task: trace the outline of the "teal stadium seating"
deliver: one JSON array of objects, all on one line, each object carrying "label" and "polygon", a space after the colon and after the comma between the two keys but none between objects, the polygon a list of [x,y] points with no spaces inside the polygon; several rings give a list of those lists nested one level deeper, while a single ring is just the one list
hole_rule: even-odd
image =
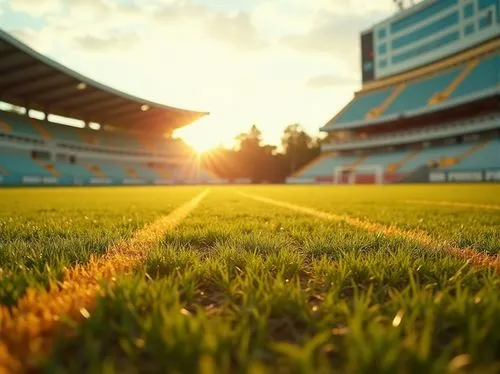
[{"label": "teal stadium seating", "polygon": [[8,124],[12,128],[12,132],[15,134],[23,135],[37,138],[41,138],[40,134],[33,126],[30,121],[27,117],[18,115],[13,113],[4,112],[0,112],[1,114],[0,118]]},{"label": "teal stadium seating", "polygon": [[371,93],[365,94],[355,98],[351,102],[340,115],[336,118],[335,123],[360,121],[365,119],[365,117],[371,109],[378,106],[384,102],[390,95],[394,89],[392,86],[391,88],[385,89]]},{"label": "teal stadium seating", "polygon": [[487,143],[485,147],[479,150],[463,160],[459,163],[448,168],[448,170],[459,171],[469,171],[474,170],[489,169],[500,170],[500,139],[497,138]]},{"label": "teal stadium seating", "polygon": [[51,135],[51,138],[59,140],[77,143],[82,142],[82,138],[78,135],[77,131],[79,129],[72,127],[61,125],[46,123],[42,124]]},{"label": "teal stadium seating", "polygon": [[455,79],[462,69],[462,67],[426,78],[409,83],[403,91],[386,110],[384,114],[387,115],[400,113],[409,110],[425,107],[432,96],[446,87]]},{"label": "teal stadium seating", "polygon": [[[401,168],[396,173],[407,174],[415,170],[420,167],[427,165],[431,161],[435,161],[439,162],[442,158],[451,158],[456,157],[466,152],[478,143],[463,143],[450,145],[432,147],[420,150],[416,155],[403,164]],[[474,152],[456,164],[445,169],[448,170],[465,171],[489,169],[500,170],[500,138],[496,138]],[[334,156],[330,157],[324,157],[300,173],[297,177],[304,178],[331,177],[336,167],[350,165],[358,159],[358,157]],[[391,164],[397,163],[410,153],[411,150],[406,151],[400,151],[376,153],[369,154],[358,166],[377,165],[382,165],[387,172],[387,167]],[[361,169],[358,173],[362,174]]]},{"label": "teal stadium seating", "polygon": [[147,166],[139,164],[129,164],[129,166],[135,170],[138,178],[149,180],[152,180],[162,178],[152,169],[147,167]]},{"label": "teal stadium seating", "polygon": [[460,84],[450,97],[451,99],[456,98],[498,86],[500,83],[500,58],[498,54],[495,54],[481,61]]},{"label": "teal stadium seating", "polygon": [[[436,94],[448,87],[463,70],[467,66],[467,62],[459,66],[408,82],[406,86],[381,115],[381,117],[395,115],[412,110],[423,109],[429,106],[430,99]],[[451,94],[447,100],[452,100],[500,86],[500,56],[498,52],[482,59],[472,70]],[[341,125],[365,120],[366,116],[371,110],[380,106],[391,94],[397,87],[393,86],[364,94],[362,93],[355,97],[337,117],[326,126],[335,128],[335,124]]]},{"label": "teal stadium seating", "polygon": [[345,166],[353,164],[359,157],[355,156],[330,156],[332,157],[325,156],[320,160],[309,168],[300,173],[299,177],[307,177],[311,178],[318,177],[333,176],[335,168],[341,166]]},{"label": "teal stadium seating", "polygon": [[10,174],[16,175],[35,176],[52,176],[52,174],[42,167],[35,162],[29,155],[21,154],[10,154],[2,153],[0,156],[0,166],[4,169]]},{"label": "teal stadium seating", "polygon": [[93,176],[91,172],[86,169],[86,168],[79,164],[73,164],[62,162],[58,162],[54,164],[56,168],[62,175],[74,178],[89,178]]},{"label": "teal stadium seating", "polygon": [[435,147],[428,148],[424,149],[413,158],[403,165],[403,167],[399,170],[402,172],[408,173],[414,170],[419,167],[426,165],[431,161],[439,161],[443,157],[455,157],[468,150],[473,144],[468,143],[466,144],[458,144],[445,146]]},{"label": "teal stadium seating", "polygon": [[391,152],[377,153],[371,154],[359,164],[359,166],[376,165],[381,165],[385,168],[390,164],[396,163],[404,157],[410,153],[410,151],[394,151],[396,152]]}]

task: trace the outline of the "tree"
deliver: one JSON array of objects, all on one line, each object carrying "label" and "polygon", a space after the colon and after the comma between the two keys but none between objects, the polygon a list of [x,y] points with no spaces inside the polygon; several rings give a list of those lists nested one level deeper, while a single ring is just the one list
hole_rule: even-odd
[{"label": "tree", "polygon": [[282,139],[282,145],[288,165],[288,171],[290,174],[308,163],[320,154],[320,146],[318,138],[313,138],[306,133],[299,124],[291,124],[285,130]]},{"label": "tree", "polygon": [[262,135],[259,129],[254,125],[245,133],[240,134],[235,138],[236,144],[235,149],[227,149],[220,147],[205,155],[203,161],[204,166],[210,169],[222,178],[233,180],[239,178],[248,178],[254,183],[270,182],[275,183],[282,183],[289,174],[309,162],[314,158],[319,155],[320,147],[319,139],[310,137],[299,125],[295,124],[287,127],[283,135],[282,142],[284,152],[279,154],[275,146],[262,144]]}]

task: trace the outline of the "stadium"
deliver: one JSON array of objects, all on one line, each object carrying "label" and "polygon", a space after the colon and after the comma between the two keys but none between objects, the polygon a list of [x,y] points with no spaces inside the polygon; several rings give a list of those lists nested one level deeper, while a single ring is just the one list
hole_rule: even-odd
[{"label": "stadium", "polygon": [[29,184],[66,185],[175,184],[212,183],[218,179],[201,167],[193,152],[180,140],[172,139],[172,132],[208,114],[169,107],[128,95],[89,79],[41,55],[4,32],[0,32],[1,75],[0,100],[5,103],[0,114],[0,140],[1,144],[0,183],[11,185]]},{"label": "stadium", "polygon": [[[284,373],[377,373],[496,374],[500,372],[500,149],[500,0],[424,0],[400,9],[361,33],[361,88],[339,113],[320,128],[326,138],[308,151],[300,169],[286,178],[287,183],[251,185],[235,150],[220,148],[207,163],[174,133],[195,123],[210,113],[171,107],[116,90],[63,66],[0,29],[0,374],[21,373]],[[285,155],[271,145],[259,146],[259,130],[253,125],[254,137],[245,138],[250,171],[264,169],[276,173],[289,170]],[[196,12],[190,26],[196,25],[204,8],[196,0],[178,3]],[[228,167],[235,179],[213,174]],[[230,17],[231,32],[237,34],[233,22],[246,17]],[[298,130],[295,134],[307,145],[307,134]],[[0,22],[7,6],[0,4]],[[226,18],[209,18],[225,24]]]},{"label": "stadium", "polygon": [[288,183],[335,183],[450,182],[498,181],[500,177],[500,142],[498,137],[500,122],[500,63],[499,50],[500,16],[497,1],[463,1],[445,0],[432,2],[423,2],[375,25],[361,34],[362,88],[347,105],[320,130],[327,132],[327,141],[322,146],[322,155],[290,178]]}]

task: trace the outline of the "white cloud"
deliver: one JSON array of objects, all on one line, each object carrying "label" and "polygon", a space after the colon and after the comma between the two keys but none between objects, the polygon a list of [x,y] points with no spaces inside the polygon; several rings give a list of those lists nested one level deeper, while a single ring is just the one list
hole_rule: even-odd
[{"label": "white cloud", "polygon": [[12,10],[26,13],[35,17],[37,17],[52,13],[58,10],[62,5],[61,0],[10,0],[9,5]]},{"label": "white cloud", "polygon": [[[312,132],[316,132],[338,109],[350,99],[359,82],[358,42],[360,29],[378,21],[392,5],[392,1],[330,0],[278,0],[274,1],[254,0],[253,10],[225,11],[198,3],[194,0],[138,0],[126,3],[109,0],[72,0],[56,6],[57,0],[13,0],[10,8],[45,17],[45,25],[37,31],[20,26],[14,31],[15,35],[35,48],[76,70],[106,84],[127,92],[171,105],[213,112],[213,130],[229,138],[246,129],[254,122],[260,125],[268,139],[277,142],[283,127],[292,122],[300,122]],[[37,11],[27,5],[36,2]]]}]

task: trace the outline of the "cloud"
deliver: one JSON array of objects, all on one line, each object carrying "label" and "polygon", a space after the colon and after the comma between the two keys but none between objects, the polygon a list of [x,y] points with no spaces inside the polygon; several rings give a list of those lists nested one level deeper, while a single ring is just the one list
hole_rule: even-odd
[{"label": "cloud", "polygon": [[[268,136],[278,139],[282,128],[289,123],[298,122],[314,132],[351,98],[353,90],[359,86],[359,34],[361,30],[379,20],[380,2],[392,5],[390,1],[332,0],[257,0],[234,1],[181,0],[35,0],[46,5],[35,11],[26,5],[34,0],[12,0],[24,5],[26,13],[44,14],[36,28],[29,24],[10,26],[9,31],[16,30],[15,35],[46,55],[91,78],[126,92],[170,105],[210,111],[221,125],[216,131],[231,138],[254,122],[259,124]],[[58,1],[62,3],[58,8],[54,4]]]},{"label": "cloud", "polygon": [[105,38],[86,35],[82,37],[78,37],[73,41],[81,47],[86,50],[94,52],[104,52],[109,53],[114,51],[132,47],[140,42],[140,37],[135,33],[128,33],[130,34],[118,35]]},{"label": "cloud", "polygon": [[351,77],[325,74],[324,75],[320,75],[312,77],[306,82],[306,88],[319,89],[332,87],[345,86],[356,86],[360,82],[356,79]]},{"label": "cloud", "polygon": [[32,16],[37,17],[43,16],[50,13],[56,12],[62,5],[61,0],[11,0],[9,4],[10,8],[14,11],[26,13]]},{"label": "cloud", "polygon": [[368,20],[362,16],[356,16],[344,17],[334,13],[327,12],[316,17],[315,26],[305,33],[285,36],[280,40],[282,44],[299,52],[334,55],[337,56],[344,56],[351,59],[357,51],[359,47],[358,43],[360,31],[366,24]]},{"label": "cloud", "polygon": [[223,14],[219,13],[215,14],[205,21],[205,27],[208,34],[210,36],[216,40],[226,43],[238,49],[258,49],[268,45],[259,35],[257,30],[254,26],[248,13],[243,12],[239,12],[235,14]]}]

